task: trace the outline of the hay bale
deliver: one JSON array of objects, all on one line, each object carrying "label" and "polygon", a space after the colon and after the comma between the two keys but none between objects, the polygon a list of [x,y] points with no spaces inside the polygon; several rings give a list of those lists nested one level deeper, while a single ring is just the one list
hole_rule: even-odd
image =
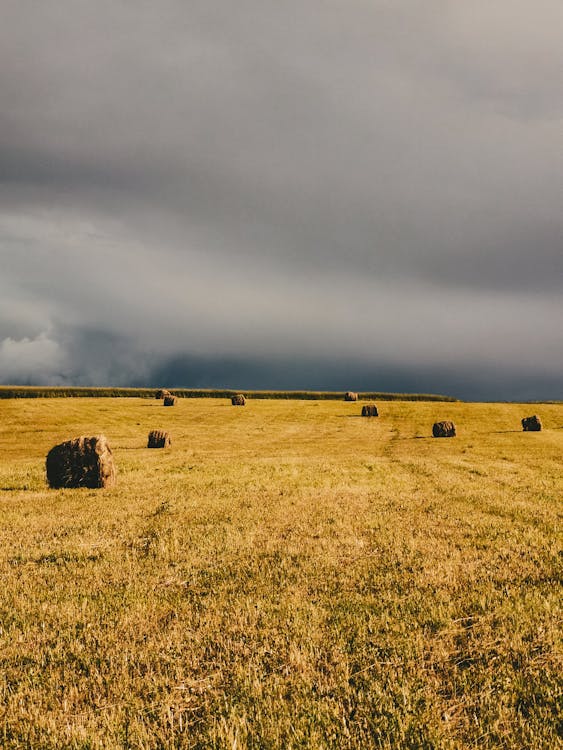
[{"label": "hay bale", "polygon": [[361,415],[365,417],[379,417],[378,409],[376,404],[367,404],[362,407]]},{"label": "hay bale", "polygon": [[455,424],[450,421],[442,421],[440,422],[434,423],[432,430],[433,436],[437,438],[442,437],[456,437],[456,431]]},{"label": "hay bale", "polygon": [[115,483],[116,473],[112,452],[104,435],[92,437],[78,437],[55,446],[47,454],[46,463],[47,481],[51,488],[75,488],[79,487],[96,488],[112,487]]},{"label": "hay bale", "polygon": [[154,397],[158,400],[163,400],[166,396],[170,396],[171,394],[168,390],[164,389],[161,389],[156,392],[156,396]]},{"label": "hay bale", "polygon": [[242,394],[236,394],[231,398],[231,402],[233,406],[244,406],[246,403],[246,399],[244,395]]},{"label": "hay bale", "polygon": [[542,427],[541,421],[539,415],[532,415],[532,416],[521,419],[522,427],[523,431],[541,431]]},{"label": "hay bale", "polygon": [[152,430],[148,436],[148,448],[165,448],[170,446],[171,444],[169,433],[163,430]]},{"label": "hay bale", "polygon": [[354,392],[346,392],[344,399],[345,401],[350,402],[356,402],[358,399],[358,394]]},{"label": "hay bale", "polygon": [[170,394],[164,396],[163,406],[175,406],[177,402],[177,397],[174,396]]}]

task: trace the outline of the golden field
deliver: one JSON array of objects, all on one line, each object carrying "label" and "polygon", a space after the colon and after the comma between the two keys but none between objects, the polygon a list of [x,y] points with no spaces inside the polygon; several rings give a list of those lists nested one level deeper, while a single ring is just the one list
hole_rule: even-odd
[{"label": "golden field", "polygon": [[[2,578],[0,601],[0,746],[7,749],[224,748],[239,750],[317,748],[563,748],[562,570],[561,517],[563,493],[563,405],[380,402],[380,418],[360,418],[361,402],[251,400],[241,409],[222,399],[181,399],[173,409],[140,397],[0,400],[0,547]],[[46,487],[44,461],[50,447],[73,436],[106,434],[118,467],[118,486],[110,490],[51,490]],[[146,449],[148,431],[157,428],[170,430],[173,446],[166,451]],[[452,418],[459,432],[454,439],[431,439],[432,422]],[[545,426],[541,433],[522,433],[520,418],[539,413]]]}]

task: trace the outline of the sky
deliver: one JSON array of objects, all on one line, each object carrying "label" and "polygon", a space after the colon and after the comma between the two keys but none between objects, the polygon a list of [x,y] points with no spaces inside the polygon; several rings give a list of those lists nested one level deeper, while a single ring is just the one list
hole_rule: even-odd
[{"label": "sky", "polygon": [[364,390],[438,392],[475,400],[563,399],[563,4],[558,0],[472,0],[471,4],[450,0],[202,0],[56,0],[3,0],[0,30],[0,383]]}]

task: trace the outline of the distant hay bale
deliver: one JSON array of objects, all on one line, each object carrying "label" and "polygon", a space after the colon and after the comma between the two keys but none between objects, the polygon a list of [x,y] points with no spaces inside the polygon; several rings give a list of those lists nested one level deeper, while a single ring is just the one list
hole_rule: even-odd
[{"label": "distant hay bale", "polygon": [[165,448],[170,446],[171,444],[169,433],[163,430],[152,430],[148,436],[148,448]]},{"label": "distant hay bale", "polygon": [[440,422],[434,423],[432,430],[433,435],[435,438],[444,437],[456,437],[456,431],[455,424],[450,421],[442,421]]},{"label": "distant hay bale", "polygon": [[161,389],[156,392],[156,396],[155,396],[157,400],[161,400],[165,398],[166,396],[170,396],[172,394],[167,390],[165,389]]},{"label": "distant hay bale", "polygon": [[104,488],[114,486],[116,479],[116,472],[112,452],[104,435],[92,437],[78,437],[55,446],[47,454],[46,463],[47,481],[51,488]]},{"label": "distant hay bale", "polygon": [[356,402],[358,399],[358,394],[354,392],[346,392],[344,399],[345,401],[350,402]]},{"label": "distant hay bale", "polygon": [[170,394],[164,396],[163,406],[175,406],[177,402],[177,397],[174,396]]},{"label": "distant hay bale", "polygon": [[378,409],[376,404],[367,404],[362,407],[361,415],[365,417],[375,417],[379,416]]},{"label": "distant hay bale", "polygon": [[541,431],[542,425],[539,415],[534,415],[529,417],[524,418],[521,420],[522,426],[523,431]]},{"label": "distant hay bale", "polygon": [[235,394],[231,399],[231,401],[232,405],[237,406],[244,406],[246,403],[246,399],[244,395],[242,394]]}]

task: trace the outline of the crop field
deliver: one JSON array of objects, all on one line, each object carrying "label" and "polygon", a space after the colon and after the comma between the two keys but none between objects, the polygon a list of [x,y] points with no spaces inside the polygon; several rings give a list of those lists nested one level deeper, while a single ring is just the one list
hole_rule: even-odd
[{"label": "crop field", "polygon": [[[249,400],[243,409],[224,399],[184,398],[172,409],[145,398],[0,399],[0,747],[50,750],[213,748],[235,750],[475,748],[563,748],[562,569],[561,516],[563,493],[563,405],[484,404],[381,401],[378,418],[361,418],[361,402]],[[119,482],[114,489],[49,490],[45,480],[45,455],[52,446],[77,435],[106,434],[116,461]],[[166,450],[146,449],[147,434],[152,428],[169,430],[173,444]],[[457,438],[432,439],[432,423],[444,419],[456,422]],[[543,421],[543,432],[522,433],[519,419],[537,412]]]}]

